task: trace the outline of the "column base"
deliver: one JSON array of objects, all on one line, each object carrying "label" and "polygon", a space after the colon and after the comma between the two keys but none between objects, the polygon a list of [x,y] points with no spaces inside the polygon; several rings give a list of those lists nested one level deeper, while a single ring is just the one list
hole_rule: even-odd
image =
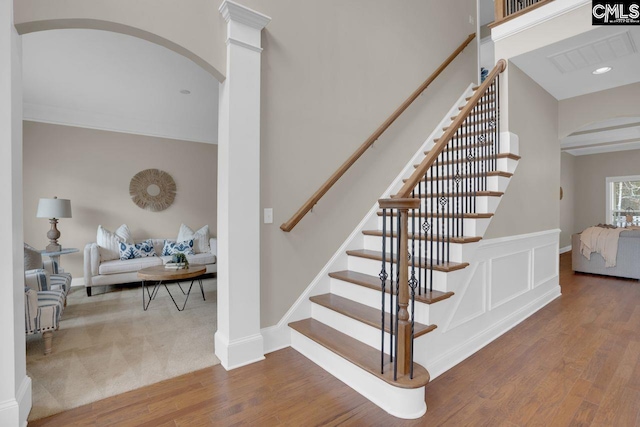
[{"label": "column base", "polygon": [[220,360],[223,367],[227,370],[231,370],[253,363],[266,359],[264,358],[263,338],[261,334],[258,334],[229,342],[227,337],[218,331],[215,335],[215,354]]}]

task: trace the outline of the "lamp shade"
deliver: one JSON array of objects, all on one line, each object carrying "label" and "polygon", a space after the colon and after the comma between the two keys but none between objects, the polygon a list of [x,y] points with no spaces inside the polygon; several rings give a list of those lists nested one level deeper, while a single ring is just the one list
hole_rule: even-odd
[{"label": "lamp shade", "polygon": [[50,199],[48,198],[41,198],[39,201],[36,217],[41,218],[71,218],[72,216],[70,200],[68,199],[59,199],[55,197]]}]

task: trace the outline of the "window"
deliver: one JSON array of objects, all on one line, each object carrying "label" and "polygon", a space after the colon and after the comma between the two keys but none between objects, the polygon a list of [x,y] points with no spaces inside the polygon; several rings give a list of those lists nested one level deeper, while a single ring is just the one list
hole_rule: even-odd
[{"label": "window", "polygon": [[640,222],[640,176],[625,176],[623,177],[608,177],[606,180],[607,223],[614,224],[620,226],[625,226],[631,223],[638,225]]}]

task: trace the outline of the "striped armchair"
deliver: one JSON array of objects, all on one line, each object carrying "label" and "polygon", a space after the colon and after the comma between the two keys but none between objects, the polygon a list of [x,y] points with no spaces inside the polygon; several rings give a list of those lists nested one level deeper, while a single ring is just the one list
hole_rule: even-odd
[{"label": "striped armchair", "polygon": [[64,309],[64,296],[63,292],[59,290],[43,291],[36,291],[29,287],[25,287],[25,331],[27,335],[41,333],[44,343],[44,354],[47,355],[51,353],[52,347],[52,339],[53,331],[58,329],[61,316]]},{"label": "striped armchair", "polygon": [[66,297],[69,292],[72,278],[70,274],[60,272],[57,263],[51,260],[43,261],[39,251],[25,244],[24,246],[25,256],[25,331],[27,335],[41,333],[45,346],[44,355],[51,353],[53,331],[58,329],[61,316],[66,304]]}]

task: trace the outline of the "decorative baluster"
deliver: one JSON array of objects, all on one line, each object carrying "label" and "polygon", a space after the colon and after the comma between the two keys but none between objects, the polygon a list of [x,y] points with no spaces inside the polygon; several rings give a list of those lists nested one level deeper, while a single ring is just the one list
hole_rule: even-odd
[{"label": "decorative baluster", "polygon": [[381,296],[382,294],[381,309],[381,373],[384,374],[384,349],[385,321],[385,317],[386,284],[388,276],[386,270],[386,233],[387,209],[383,207],[382,212],[382,268],[379,276],[381,280]]}]

